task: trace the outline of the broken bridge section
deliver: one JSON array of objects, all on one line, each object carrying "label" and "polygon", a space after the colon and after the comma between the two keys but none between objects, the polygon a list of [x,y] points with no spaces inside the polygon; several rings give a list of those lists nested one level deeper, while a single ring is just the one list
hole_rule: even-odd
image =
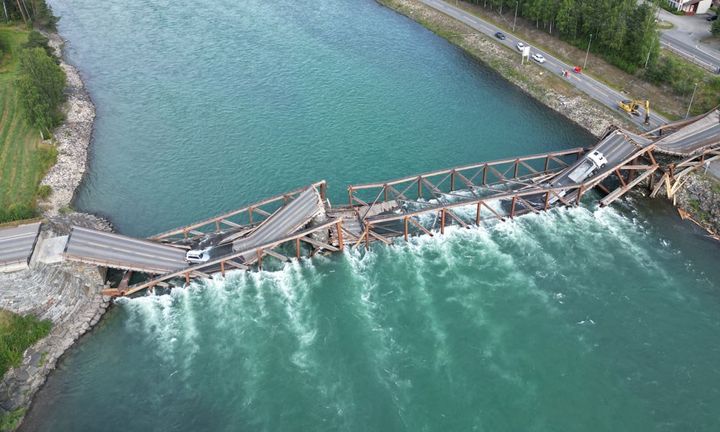
[{"label": "broken bridge section", "polygon": [[[378,241],[389,244],[397,237],[408,239],[411,235],[443,233],[448,224],[468,228],[497,220],[504,220],[557,207],[577,206],[587,193],[597,189],[599,205],[609,205],[640,184],[646,183],[651,190],[658,191],[664,185],[670,190],[678,186],[678,179],[703,163],[720,159],[720,112],[716,110],[705,115],[667,125],[642,135],[611,127],[595,146],[485,162],[429,172],[382,182],[349,186],[347,205],[333,207],[326,197],[326,185],[323,181],[142,240],[119,235],[74,228],[65,251],[66,258],[116,268],[146,273],[149,277],[145,281],[129,286],[129,272],[118,288],[104,291],[108,295],[129,295],[143,290],[169,286],[178,278],[188,284],[192,278],[210,278],[234,270],[261,268],[270,261],[283,262],[324,252],[342,251],[347,241],[357,248]],[[654,155],[654,151],[676,155],[690,152],[684,160],[660,166]],[[190,264],[184,259],[187,250],[202,250],[206,261]],[[601,153],[603,157],[590,157],[589,152]]]},{"label": "broken bridge section", "polygon": [[95,230],[74,226],[70,234],[64,250],[65,259],[117,269],[129,270],[153,274],[163,273],[188,267],[185,259],[185,250],[151,241],[138,239],[118,234]]}]

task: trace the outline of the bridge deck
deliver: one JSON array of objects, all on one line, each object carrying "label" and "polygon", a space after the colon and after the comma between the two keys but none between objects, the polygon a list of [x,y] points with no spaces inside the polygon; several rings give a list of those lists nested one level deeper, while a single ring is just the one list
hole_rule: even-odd
[{"label": "bridge deck", "polygon": [[40,229],[40,222],[22,225],[14,227],[0,229],[0,267],[28,264]]},{"label": "bridge deck", "polygon": [[[594,147],[593,151],[598,150],[604,155],[607,160],[607,166],[603,169],[597,171],[592,177],[599,177],[616,169],[618,165],[629,156],[640,149],[649,145],[651,140],[639,136],[620,129],[611,132]],[[576,167],[582,163],[584,159],[580,159],[568,168],[564,170],[549,182],[551,185],[556,187],[567,186],[574,183],[568,176],[573,172]]]},{"label": "bridge deck", "polygon": [[75,226],[72,230],[65,248],[64,255],[66,259],[115,268],[151,273],[163,273],[188,267],[185,258],[186,252],[182,249],[112,233],[83,228]]},{"label": "bridge deck", "polygon": [[720,144],[720,110],[715,110],[686,125],[685,125],[667,136],[656,141],[655,143],[657,151],[676,156],[688,156],[714,145]]},{"label": "bridge deck", "polygon": [[[322,251],[340,251],[348,239],[356,248],[378,240],[390,244],[393,237],[424,233],[432,236],[435,229],[443,233],[446,226],[452,224],[468,227],[493,219],[505,219],[558,206],[576,206],[587,192],[597,187],[606,194],[599,204],[608,205],[645,180],[653,187],[659,165],[652,154],[657,146],[667,153],[705,149],[699,163],[719,157],[716,152],[720,135],[720,110],[673,124],[662,130],[675,131],[660,138],[650,133],[640,136],[621,129],[612,129],[591,150],[601,151],[608,162],[603,168],[570,178],[571,173],[586,159],[588,149],[578,148],[467,165],[374,183],[348,186],[349,204],[334,208],[325,201],[325,181],[158,235],[147,241],[75,228],[68,244],[66,255],[70,258],[112,267],[130,269],[159,275],[128,288],[108,290],[108,295],[126,295],[165,284],[175,278],[211,277],[233,269],[247,270],[251,265],[263,267],[263,256],[287,262],[294,249],[295,257],[310,256]],[[184,261],[184,251],[178,247],[212,247],[208,262],[189,265]],[[173,243],[175,247],[157,243]]]},{"label": "bridge deck", "polygon": [[233,251],[247,250],[251,250],[261,244],[270,243],[274,241],[288,236],[307,224],[316,216],[324,211],[324,207],[319,193],[314,186],[310,186],[293,200],[265,220],[250,234],[247,237],[234,241],[232,247]]}]

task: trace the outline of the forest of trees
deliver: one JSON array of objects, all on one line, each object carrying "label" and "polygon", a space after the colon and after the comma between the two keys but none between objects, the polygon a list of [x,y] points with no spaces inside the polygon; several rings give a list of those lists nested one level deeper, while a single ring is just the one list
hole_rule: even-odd
[{"label": "forest of trees", "polygon": [[43,29],[55,30],[56,24],[58,20],[53,14],[51,9],[47,4],[45,0],[0,0],[2,3],[2,9],[0,17],[3,17],[6,22],[11,21],[21,21],[27,24],[33,24]]},{"label": "forest of trees", "polygon": [[503,10],[512,13],[517,7],[518,15],[532,22],[537,26],[583,49],[587,48],[592,36],[591,51],[601,55],[613,64],[631,73],[644,66],[657,60],[659,51],[659,37],[655,23],[657,5],[647,2],[639,3],[635,0],[466,0],[472,3],[497,11]]},{"label": "forest of trees", "polygon": [[[18,60],[18,77],[16,81],[17,89],[26,119],[45,136],[62,120],[60,108],[64,98],[65,74],[58,65],[59,61],[52,50],[48,45],[48,39],[37,31],[33,30],[28,35],[27,41],[18,52],[14,53]],[[43,29],[54,29],[57,21],[45,0],[1,0],[2,4],[2,11],[7,21],[22,22],[28,25]]]}]

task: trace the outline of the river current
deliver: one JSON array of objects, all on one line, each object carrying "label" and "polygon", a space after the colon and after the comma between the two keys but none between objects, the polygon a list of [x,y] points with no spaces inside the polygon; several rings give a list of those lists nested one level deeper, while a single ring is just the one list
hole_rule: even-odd
[{"label": "river current", "polygon": [[[670,205],[634,194],[609,208],[597,208],[589,198],[580,208],[558,210],[471,230],[449,228],[446,234],[290,263],[275,271],[242,273],[173,290],[170,294],[119,300],[96,329],[68,352],[37,397],[22,430],[29,431],[704,431],[718,430],[720,406],[720,249],[695,228],[679,221]],[[80,68],[98,110],[89,174],[77,198],[76,207],[108,216],[122,234],[148,235],[320,180],[328,179],[330,199],[343,202],[347,185],[492,159],[593,144],[592,136],[540,105],[441,38],[370,0],[307,1],[148,1],[53,0],[70,61]]]}]

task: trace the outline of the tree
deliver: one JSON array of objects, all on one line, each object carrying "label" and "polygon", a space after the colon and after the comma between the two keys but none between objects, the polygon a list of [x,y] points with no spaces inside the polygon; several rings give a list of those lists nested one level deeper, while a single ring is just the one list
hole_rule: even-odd
[{"label": "tree", "polygon": [[575,2],[572,0],[561,0],[555,20],[557,29],[561,34],[568,35],[572,34],[574,38],[576,32],[577,24]]},{"label": "tree", "polygon": [[49,132],[61,119],[59,108],[64,99],[65,75],[63,71],[41,47],[21,50],[19,57],[19,76],[17,83],[21,104],[29,122],[38,128],[42,132]]},{"label": "tree", "polygon": [[713,23],[711,27],[711,33],[715,36],[720,36],[720,19],[716,19]]}]

